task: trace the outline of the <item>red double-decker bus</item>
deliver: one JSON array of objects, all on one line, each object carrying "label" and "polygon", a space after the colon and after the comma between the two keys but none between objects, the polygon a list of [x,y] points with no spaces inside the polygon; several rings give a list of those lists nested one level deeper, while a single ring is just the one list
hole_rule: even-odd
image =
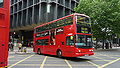
[{"label": "red double-decker bus", "polygon": [[9,20],[10,16],[10,5],[9,7],[10,3],[10,0],[0,0],[0,67],[6,67],[8,62],[7,63],[8,55],[8,46],[9,32],[9,22],[10,18]]},{"label": "red double-decker bus", "polygon": [[68,57],[72,57],[87,56],[94,55],[93,51],[92,42],[91,25],[90,21],[90,17],[86,15],[82,14],[74,13],[76,14],[72,14],[58,19],[44,24],[39,26],[34,29],[34,52],[39,54],[43,53],[44,54],[57,55],[59,57],[63,57],[61,56]]}]

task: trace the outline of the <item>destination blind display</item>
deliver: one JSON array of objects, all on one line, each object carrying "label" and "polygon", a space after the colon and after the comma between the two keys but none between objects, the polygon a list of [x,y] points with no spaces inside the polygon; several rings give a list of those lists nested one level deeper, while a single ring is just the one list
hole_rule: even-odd
[{"label": "destination blind display", "polygon": [[81,28],[81,33],[89,33],[89,32],[88,28],[82,27]]},{"label": "destination blind display", "polygon": [[84,33],[91,34],[91,30],[90,27],[81,26],[77,26],[77,33]]}]

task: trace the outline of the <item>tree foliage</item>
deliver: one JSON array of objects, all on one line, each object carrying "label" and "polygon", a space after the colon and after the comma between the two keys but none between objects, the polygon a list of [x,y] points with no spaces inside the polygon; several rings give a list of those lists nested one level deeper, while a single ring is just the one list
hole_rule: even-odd
[{"label": "tree foliage", "polygon": [[92,20],[92,28],[94,37],[104,39],[108,39],[108,38],[112,36],[110,35],[115,35],[119,36],[120,34],[120,0],[80,0],[79,4],[75,9],[76,12],[79,13],[85,14],[90,16]]}]

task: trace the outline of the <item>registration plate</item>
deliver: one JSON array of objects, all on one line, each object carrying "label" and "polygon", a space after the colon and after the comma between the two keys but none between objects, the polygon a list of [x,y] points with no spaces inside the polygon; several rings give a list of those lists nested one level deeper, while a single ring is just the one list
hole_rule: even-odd
[{"label": "registration plate", "polygon": [[89,56],[89,54],[85,54],[85,56]]}]

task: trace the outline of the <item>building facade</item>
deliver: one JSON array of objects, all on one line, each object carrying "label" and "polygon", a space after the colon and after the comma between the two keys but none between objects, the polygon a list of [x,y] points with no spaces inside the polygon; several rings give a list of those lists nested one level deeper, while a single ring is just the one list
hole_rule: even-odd
[{"label": "building facade", "polygon": [[18,31],[16,32],[20,33],[24,35],[24,33],[29,33],[25,31],[33,31],[33,28],[41,24],[57,19],[64,16],[68,15],[72,13],[74,13],[74,7],[76,7],[78,5],[79,1],[80,0],[11,0],[11,16],[10,14],[11,19],[10,24],[11,24],[10,29],[11,27],[11,31]]}]

